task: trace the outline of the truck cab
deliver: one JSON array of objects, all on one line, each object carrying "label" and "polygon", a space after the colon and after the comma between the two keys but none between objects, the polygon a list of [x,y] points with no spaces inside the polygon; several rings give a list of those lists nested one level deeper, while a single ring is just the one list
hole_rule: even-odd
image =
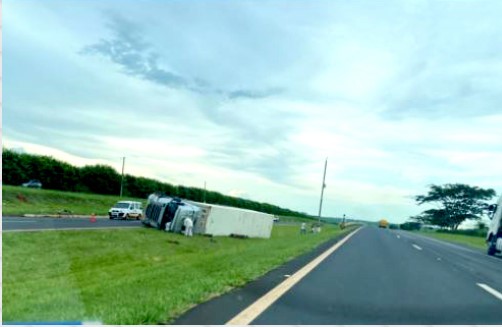
[{"label": "truck cab", "polygon": [[488,249],[487,250],[488,255],[494,255],[498,253],[502,252],[502,225],[501,221],[502,217],[502,195],[497,204],[491,205],[489,209],[491,213],[490,215],[491,223],[487,235],[486,240]]},{"label": "truck cab", "polygon": [[385,219],[381,219],[378,224],[378,227],[381,228],[387,228],[389,224],[387,220]]},{"label": "truck cab", "polygon": [[173,198],[162,194],[154,193],[148,197],[147,203],[144,214],[144,218],[141,222],[145,225],[160,229],[165,229],[165,221],[163,227],[162,217],[166,216],[168,215],[167,210],[168,206],[173,200]]},{"label": "truck cab", "polygon": [[145,214],[142,223],[161,230],[176,232],[182,232],[184,228],[183,222],[187,218],[189,218],[195,223],[202,213],[201,209],[197,206],[177,198],[173,198],[162,194],[153,194],[148,197],[147,206],[145,210]]}]

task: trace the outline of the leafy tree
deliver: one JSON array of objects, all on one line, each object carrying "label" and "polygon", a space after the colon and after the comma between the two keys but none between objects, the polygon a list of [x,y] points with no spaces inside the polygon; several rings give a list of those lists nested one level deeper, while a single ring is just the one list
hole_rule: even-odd
[{"label": "leafy tree", "polygon": [[431,209],[425,211],[421,214],[417,216],[411,217],[411,219],[418,222],[422,224],[429,225],[440,226],[438,227],[445,228],[450,227],[450,221],[449,221],[445,210],[441,209]]},{"label": "leafy tree", "polygon": [[398,226],[401,228],[399,229],[411,231],[414,230],[418,230],[421,228],[421,224],[417,222],[406,222]]},{"label": "leafy tree", "polygon": [[443,185],[431,185],[428,194],[415,196],[415,199],[418,205],[427,204],[434,204],[439,208],[426,210],[419,216],[413,218],[418,221],[429,224],[445,227],[456,230],[461,223],[469,219],[479,220],[488,206],[487,201],[493,198],[496,194],[493,189],[485,189],[464,184],[447,184]]},{"label": "leafy tree", "polygon": [[3,183],[11,185],[19,185],[29,179],[29,173],[24,166],[23,157],[19,154],[11,150],[3,149],[2,154],[2,175]]},{"label": "leafy tree", "polygon": [[[13,185],[19,185],[31,179],[39,179],[42,183],[44,189],[52,189],[68,191],[118,195],[120,188],[120,175],[111,167],[103,165],[87,166],[79,168],[51,157],[20,153],[3,148],[2,153],[2,175],[4,184]],[[186,187],[182,185],[173,185],[169,183],[164,183],[157,180],[129,175],[125,175],[124,182],[124,196],[145,198],[153,192],[160,191],[172,196],[178,196],[186,199],[200,202],[204,200],[204,190],[196,187]],[[225,195],[218,192],[208,190],[205,197],[207,203],[225,205],[260,211],[271,214],[278,215],[304,217],[311,217],[305,213],[293,211],[270,204]]]},{"label": "leafy tree", "polygon": [[485,230],[487,227],[486,223],[482,221],[478,221],[480,222],[477,222],[477,228],[480,230]]},{"label": "leafy tree", "polygon": [[104,194],[108,194],[110,195],[119,193],[121,178],[119,174],[111,167],[104,165],[95,165],[93,166],[85,166],[81,168],[80,175],[81,183],[93,193]]}]

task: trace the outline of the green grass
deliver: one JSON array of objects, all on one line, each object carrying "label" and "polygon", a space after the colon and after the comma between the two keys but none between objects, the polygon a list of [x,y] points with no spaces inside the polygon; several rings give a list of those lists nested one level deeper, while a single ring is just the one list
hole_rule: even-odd
[{"label": "green grass", "polygon": [[486,246],[485,237],[479,236],[473,236],[457,234],[445,233],[436,232],[432,231],[428,232],[424,231],[414,232],[423,235],[450,242],[455,243],[466,245],[477,248],[485,250]]},{"label": "green grass", "polygon": [[[310,224],[319,222],[317,217],[308,218],[304,217],[284,216],[279,216],[280,222],[286,223],[296,223],[300,224],[303,222],[307,223],[307,226],[310,226]],[[338,225],[340,224],[336,221],[332,219],[326,218],[321,218],[321,223],[326,224],[334,225]]]},{"label": "green grass", "polygon": [[306,224],[317,222],[317,219],[301,217],[287,216],[279,216],[280,222],[296,223],[300,223],[299,224],[303,222],[308,223]]},{"label": "green grass", "polygon": [[122,230],[54,231],[19,233],[3,233],[3,321],[44,321],[97,320],[107,324],[154,324],[160,322],[168,322],[191,307],[221,293],[255,279],[275,267],[311,249],[343,232],[333,226],[325,226],[321,234],[300,235],[297,226],[274,226],[272,239],[237,239],[217,236],[214,243],[209,238],[200,236],[190,238],[146,228]]},{"label": "green grass", "polygon": [[147,199],[123,198],[121,199],[117,196],[111,196],[91,194],[69,192],[49,190],[32,189],[14,186],[2,186],[2,211],[3,215],[42,214],[56,214],[64,209],[70,211],[74,214],[90,215],[92,213],[99,215],[106,215],[111,206],[120,200],[125,200],[140,201],[145,205]]},{"label": "green grass", "polygon": [[[102,195],[51,190],[37,189],[33,189],[16,186],[9,186],[3,185],[2,192],[3,215],[43,214],[56,214],[63,210],[68,210],[77,215],[89,215],[92,213],[99,215],[106,215],[113,204],[120,200],[129,200],[142,202],[144,207],[146,204],[146,199],[131,198],[127,197],[121,198],[117,196],[110,196]],[[281,222],[295,222],[299,223],[303,222],[310,223],[317,221],[316,219],[284,216],[280,216]],[[19,199],[24,197],[25,201]]]}]

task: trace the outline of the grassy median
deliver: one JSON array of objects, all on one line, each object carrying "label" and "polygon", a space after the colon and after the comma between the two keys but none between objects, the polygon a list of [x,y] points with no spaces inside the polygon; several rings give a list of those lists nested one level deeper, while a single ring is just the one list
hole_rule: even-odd
[{"label": "grassy median", "polygon": [[486,250],[486,242],[484,237],[478,236],[474,236],[458,234],[435,232],[431,231],[431,232],[420,231],[422,232],[415,232],[417,233],[426,236],[446,241],[453,243],[457,243],[463,245],[465,245],[480,249]]},{"label": "grassy median", "polygon": [[238,239],[223,237],[209,238],[201,236],[190,238],[146,228],[122,230],[54,231],[19,233],[3,233],[3,321],[53,321],[97,320],[107,324],[151,324],[168,322],[194,305],[254,279],[275,267],[313,248],[342,232],[334,226],[326,226],[321,234],[300,235],[297,226],[274,226],[272,239]]}]

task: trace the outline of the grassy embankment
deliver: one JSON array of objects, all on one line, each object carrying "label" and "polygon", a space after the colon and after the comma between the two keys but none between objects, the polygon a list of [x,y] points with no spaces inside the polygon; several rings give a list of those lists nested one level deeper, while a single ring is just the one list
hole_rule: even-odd
[{"label": "grassy embankment", "polygon": [[94,213],[98,215],[106,215],[111,206],[119,200],[126,200],[139,201],[146,205],[146,199],[124,198],[121,199],[117,196],[111,196],[48,190],[32,189],[14,186],[3,186],[2,187],[2,215],[44,214],[56,214],[61,211],[68,210],[74,214],[87,215]]},{"label": "grassy embankment", "polygon": [[57,321],[96,320],[109,324],[152,324],[160,322],[168,322],[194,305],[254,279],[287,261],[342,233],[339,229],[333,226],[325,226],[321,234],[300,235],[297,226],[274,226],[272,239],[238,239],[223,237],[210,238],[198,236],[189,239],[177,234],[168,234],[152,229],[73,231],[51,231],[24,233],[3,233],[3,321]]},{"label": "grassy embankment", "polygon": [[458,243],[458,244],[470,246],[476,248],[485,250],[486,246],[485,237],[483,236],[476,236],[466,235],[451,233],[446,233],[431,231],[421,231],[416,233],[426,236],[446,241],[453,243]]},{"label": "grassy embankment", "polygon": [[316,218],[294,217],[290,216],[279,216],[280,222],[283,223],[296,223],[300,224],[300,223],[304,222],[308,224],[311,224],[318,221],[317,220]]},{"label": "grassy embankment", "polygon": [[[120,200],[129,200],[142,202],[144,207],[146,204],[146,199],[131,198],[127,197],[121,198],[117,196],[108,196],[104,195],[80,193],[49,190],[32,189],[15,186],[8,186],[4,185],[2,188],[2,211],[3,215],[13,215],[17,216],[25,214],[56,214],[64,210],[70,211],[76,215],[89,215],[92,213],[99,215],[107,215],[108,211],[113,204]],[[294,222],[299,223],[303,222],[312,223],[316,219],[280,216],[281,222]]]}]

